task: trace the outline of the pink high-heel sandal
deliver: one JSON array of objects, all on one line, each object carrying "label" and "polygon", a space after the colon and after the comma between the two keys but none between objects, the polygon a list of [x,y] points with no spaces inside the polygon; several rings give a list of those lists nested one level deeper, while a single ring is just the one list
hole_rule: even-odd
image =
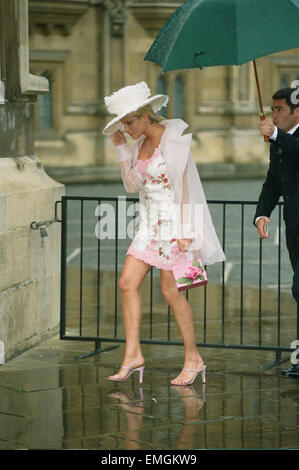
[{"label": "pink high-heel sandal", "polygon": [[117,377],[118,375],[117,373],[116,375],[109,377],[107,377],[107,381],[108,380],[119,382],[124,382],[129,378],[131,374],[138,371],[139,373],[139,383],[142,384],[143,382],[143,374],[145,366],[143,365],[136,368],[133,368],[133,369],[126,366],[121,366],[121,368],[124,368],[128,370],[128,371],[127,375],[123,378],[122,379]]},{"label": "pink high-heel sandal", "polygon": [[198,374],[201,373],[202,377],[202,381],[205,385],[206,381],[206,365],[204,365],[200,370],[196,370],[187,368],[184,368],[182,369],[194,373],[194,375],[190,380],[186,382],[176,383],[172,383],[172,385],[185,386],[192,385]]}]

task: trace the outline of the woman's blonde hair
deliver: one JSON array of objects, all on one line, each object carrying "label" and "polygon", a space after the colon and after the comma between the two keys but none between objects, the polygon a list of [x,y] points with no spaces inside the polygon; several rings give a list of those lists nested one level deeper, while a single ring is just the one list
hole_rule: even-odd
[{"label": "woman's blonde hair", "polygon": [[153,123],[158,123],[166,119],[157,114],[155,114],[151,106],[149,105],[146,106],[144,106],[138,109],[136,112],[130,113],[130,116],[139,118],[145,113],[147,114],[152,124]]}]

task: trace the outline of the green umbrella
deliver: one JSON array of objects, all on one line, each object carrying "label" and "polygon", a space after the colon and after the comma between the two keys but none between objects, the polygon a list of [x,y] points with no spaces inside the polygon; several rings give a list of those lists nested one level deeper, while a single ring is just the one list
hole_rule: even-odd
[{"label": "green umbrella", "polygon": [[145,60],[154,62],[161,66],[163,71],[210,66],[229,65],[240,65],[249,61],[253,60],[258,90],[261,118],[264,118],[255,59],[272,53],[293,48],[299,47],[299,0],[188,0],[180,6],[163,26],[146,55]]}]

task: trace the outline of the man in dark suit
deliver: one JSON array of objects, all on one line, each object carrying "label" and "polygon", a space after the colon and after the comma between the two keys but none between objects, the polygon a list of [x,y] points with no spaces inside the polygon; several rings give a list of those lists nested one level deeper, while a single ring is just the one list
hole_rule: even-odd
[{"label": "man in dark suit", "polygon": [[[269,238],[266,228],[270,220],[270,216],[280,197],[283,196],[284,204],[283,214],[286,228],[286,242],[292,267],[294,272],[292,289],[292,293],[297,303],[297,340],[299,340],[299,91],[293,88],[286,88],[277,91],[272,98],[272,109],[273,121],[267,118],[259,123],[261,134],[270,138],[270,163],[266,178],[258,201],[254,221],[260,238]],[[282,372],[288,376],[299,378],[299,362],[297,357],[288,370]]]}]

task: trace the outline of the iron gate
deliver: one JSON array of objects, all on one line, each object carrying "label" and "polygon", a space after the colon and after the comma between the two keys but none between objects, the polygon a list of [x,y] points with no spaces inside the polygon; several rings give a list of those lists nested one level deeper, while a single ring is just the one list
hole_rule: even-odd
[{"label": "iron gate", "polygon": [[[292,351],[291,342],[295,339],[292,334],[298,328],[295,303],[290,292],[292,272],[283,239],[282,222],[282,202],[278,204],[271,217],[271,240],[263,241],[259,239],[252,222],[256,201],[232,201],[212,200],[208,202],[217,233],[227,257],[227,261],[207,267],[209,282],[208,286],[185,292],[192,306],[200,347],[274,351],[276,356],[275,361],[265,366],[266,368],[288,359],[281,359],[281,353]],[[114,348],[125,341],[123,330],[121,310],[121,300],[118,289],[118,280],[127,249],[136,229],[138,210],[138,198],[123,198],[62,196],[61,205],[61,303],[60,336],[61,340],[94,341],[95,350],[77,357],[81,358]],[[176,333],[169,307],[162,304],[157,284],[157,269],[150,270],[143,293],[145,301],[145,323],[143,327],[141,343],[173,345],[184,345]],[[102,342],[111,344],[102,349]]]}]

